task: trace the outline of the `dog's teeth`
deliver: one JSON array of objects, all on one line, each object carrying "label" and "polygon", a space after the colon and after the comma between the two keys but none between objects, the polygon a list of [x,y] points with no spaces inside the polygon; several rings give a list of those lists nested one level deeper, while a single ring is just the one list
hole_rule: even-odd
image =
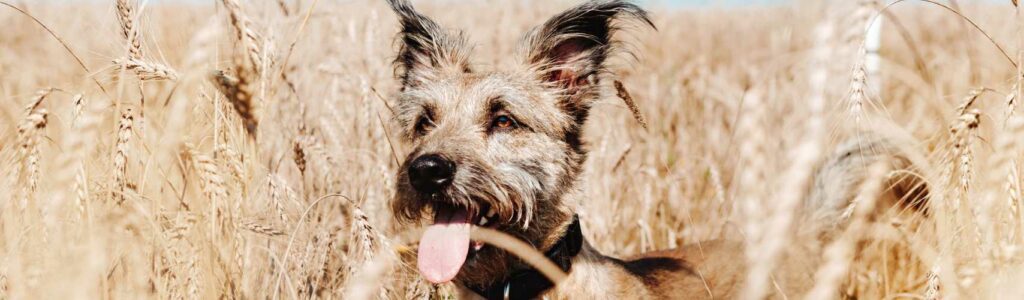
[{"label": "dog's teeth", "polygon": [[494,211],[489,211],[487,217],[490,218],[494,218],[496,214]]},{"label": "dog's teeth", "polygon": [[481,217],[481,218],[478,224],[481,226],[483,226],[487,225],[489,220],[488,219],[487,217]]}]

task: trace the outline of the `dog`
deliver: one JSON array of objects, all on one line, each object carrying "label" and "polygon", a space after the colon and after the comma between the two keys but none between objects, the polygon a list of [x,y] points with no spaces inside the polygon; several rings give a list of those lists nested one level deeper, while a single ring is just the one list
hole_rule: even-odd
[{"label": "dog", "polygon": [[[740,291],[745,273],[743,242],[712,241],[672,250],[647,253],[626,260],[603,255],[585,240],[572,206],[582,200],[581,173],[587,154],[581,132],[592,104],[598,99],[601,79],[608,71],[605,60],[617,49],[615,35],[623,21],[654,27],[647,12],[634,4],[618,0],[589,1],[554,16],[527,34],[511,64],[499,70],[480,69],[471,62],[470,46],[464,33],[445,29],[413,8],[407,0],[387,0],[400,22],[395,74],[400,83],[394,109],[401,140],[410,150],[396,173],[396,194],[390,206],[398,224],[419,224],[431,218],[418,246],[417,267],[424,279],[436,284],[454,281],[465,296],[492,299],[570,298],[575,299],[630,299],[731,298]],[[558,286],[506,251],[469,239],[471,226],[487,227],[512,235],[535,246],[570,275]],[[779,289],[797,294],[812,287],[816,255],[813,248],[789,250],[774,279]],[[850,160],[863,158],[856,146],[839,157]],[[851,171],[832,172],[836,182],[848,182]],[[844,167],[864,164],[832,163]]]}]

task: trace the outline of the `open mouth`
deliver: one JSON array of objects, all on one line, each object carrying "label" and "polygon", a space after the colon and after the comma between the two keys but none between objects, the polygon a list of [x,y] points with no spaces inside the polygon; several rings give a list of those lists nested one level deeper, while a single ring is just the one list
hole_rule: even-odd
[{"label": "open mouth", "polygon": [[495,228],[498,223],[495,219],[496,215],[489,207],[485,207],[478,212],[472,212],[464,207],[445,204],[434,204],[435,215],[433,224],[427,227],[420,241],[417,260],[417,265],[420,272],[427,280],[435,284],[449,282],[457,275],[470,253],[474,254],[486,246],[483,242],[471,241],[470,236],[471,225],[483,227]]}]

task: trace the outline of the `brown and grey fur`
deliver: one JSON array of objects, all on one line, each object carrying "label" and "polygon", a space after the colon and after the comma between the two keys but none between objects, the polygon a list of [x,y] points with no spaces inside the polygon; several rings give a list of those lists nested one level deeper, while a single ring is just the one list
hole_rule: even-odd
[{"label": "brown and grey fur", "polygon": [[[498,215],[498,229],[544,250],[556,243],[572,220],[574,207],[581,199],[581,171],[587,155],[581,132],[592,104],[598,99],[601,79],[607,76],[606,59],[618,49],[614,35],[623,24],[652,25],[645,10],[620,0],[591,1],[563,12],[526,34],[517,55],[501,69],[481,69],[472,63],[469,43],[462,32],[447,30],[417,11],[405,0],[388,0],[401,22],[395,71],[402,84],[395,111],[402,141],[411,149],[397,174],[397,192],[391,208],[400,224],[420,225],[439,203],[467,207],[472,214],[488,207]],[[635,298],[728,297],[742,286],[744,256],[741,242],[714,241],[670,251],[648,253],[627,261],[605,256],[585,242],[580,254],[575,257],[569,278],[548,295],[562,298]],[[521,261],[496,248],[486,247],[466,261],[455,280],[459,285],[486,285],[504,278],[512,269],[522,267]],[[457,165],[451,185],[435,194],[423,195],[412,188],[406,168],[417,156],[437,154]],[[776,279],[784,290],[800,291],[809,287],[814,260],[787,261]],[[511,128],[493,128],[491,123],[497,114],[510,115],[515,121]],[[813,257],[797,249],[789,255],[796,257]]]}]

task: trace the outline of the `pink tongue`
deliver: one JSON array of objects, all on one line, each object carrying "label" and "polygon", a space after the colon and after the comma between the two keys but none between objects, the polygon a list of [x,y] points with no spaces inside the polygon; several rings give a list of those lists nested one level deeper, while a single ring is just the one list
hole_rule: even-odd
[{"label": "pink tongue", "polygon": [[437,284],[451,281],[458,273],[466,259],[470,240],[470,226],[468,220],[468,213],[465,209],[447,207],[438,209],[435,216],[434,224],[428,227],[420,240],[418,254],[418,268],[420,272],[428,281]]}]

